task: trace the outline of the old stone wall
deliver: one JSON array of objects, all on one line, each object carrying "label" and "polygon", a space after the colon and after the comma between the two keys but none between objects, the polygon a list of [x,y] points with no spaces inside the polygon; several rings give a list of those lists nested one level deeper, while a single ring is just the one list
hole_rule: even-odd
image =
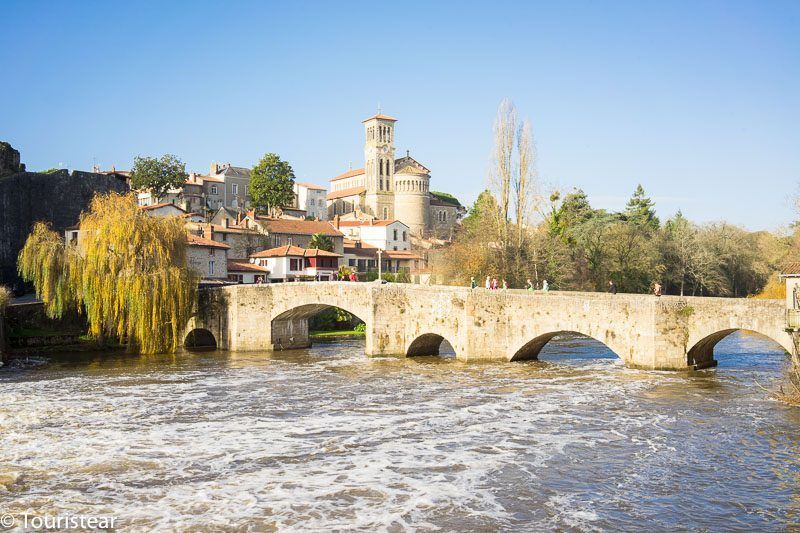
[{"label": "old stone wall", "polygon": [[128,191],[128,186],[122,181],[112,176],[76,171],[70,173],[65,170],[49,174],[23,172],[0,178],[0,284],[13,285],[19,281],[16,269],[17,256],[27,238],[31,228],[36,221],[45,221],[50,223],[55,230],[62,234],[65,228],[77,224],[80,213],[87,208],[93,196],[97,193],[106,193],[112,191],[123,193]]}]

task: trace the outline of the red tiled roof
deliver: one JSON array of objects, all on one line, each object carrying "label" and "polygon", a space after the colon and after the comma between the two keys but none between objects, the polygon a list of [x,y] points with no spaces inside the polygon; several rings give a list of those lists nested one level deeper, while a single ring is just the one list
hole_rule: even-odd
[{"label": "red tiled roof", "polygon": [[385,115],[379,113],[379,114],[374,115],[362,121],[362,123],[374,119],[386,120],[391,121],[398,121],[395,118]]},{"label": "red tiled roof", "polygon": [[367,190],[363,187],[353,187],[350,188],[332,192],[327,195],[325,199],[331,200],[344,197],[355,196],[359,195],[365,192]]},{"label": "red tiled roof", "polygon": [[350,170],[333,178],[328,181],[332,181],[331,182],[356,176],[361,175],[365,173],[365,169],[363,168],[356,169]]},{"label": "red tiled roof", "polygon": [[299,186],[305,187],[309,189],[316,190],[327,190],[325,187],[318,185],[310,183],[304,182],[300,182],[296,184]]},{"label": "red tiled roof", "polygon": [[190,246],[210,247],[213,248],[227,249],[231,248],[228,245],[211,240],[191,234],[187,234],[187,241]]},{"label": "red tiled roof", "polygon": [[279,257],[293,256],[298,257],[343,257],[339,254],[314,248],[312,249],[305,249],[297,246],[289,245],[279,247],[265,250],[251,254],[250,257],[256,258]]},{"label": "red tiled roof", "polygon": [[800,262],[790,262],[783,265],[781,269],[781,276],[796,276],[800,275]]},{"label": "red tiled roof", "polygon": [[266,229],[270,233],[312,235],[318,233],[328,236],[337,237],[344,236],[330,222],[326,221],[279,219],[258,216],[257,219]]},{"label": "red tiled roof", "polygon": [[185,213],[187,212],[180,207],[174,204],[170,203],[160,203],[156,204],[147,206],[140,206],[140,210],[141,209],[146,211],[153,210],[165,207],[173,207]]},{"label": "red tiled roof", "polygon": [[193,223],[193,227],[204,229],[210,226],[214,233],[236,233],[260,235],[262,234],[255,229],[253,228],[246,228],[242,226],[232,225],[234,226],[225,227],[221,225],[202,223]]},{"label": "red tiled roof", "polygon": [[269,269],[265,267],[247,261],[239,260],[227,260],[227,268],[229,272],[243,272],[268,273]]}]

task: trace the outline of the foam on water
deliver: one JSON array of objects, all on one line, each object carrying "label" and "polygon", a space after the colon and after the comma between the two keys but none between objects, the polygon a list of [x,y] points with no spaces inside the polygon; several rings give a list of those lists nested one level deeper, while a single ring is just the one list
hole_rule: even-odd
[{"label": "foam on water", "polygon": [[780,377],[780,356],[746,346],[731,370],[695,375],[627,370],[617,359],[597,357],[596,348],[571,344],[540,362],[474,365],[430,359],[365,358],[361,344],[348,340],[305,352],[274,354],[188,354],[175,358],[135,359],[121,356],[56,362],[33,368],[0,371],[0,497],[9,513],[116,515],[125,529],[377,530],[440,529],[618,529],[640,526],[718,528],[732,520],[744,527],[781,528],[797,517],[798,416],[765,398],[748,376],[752,357],[767,360],[756,373],[761,381]]}]

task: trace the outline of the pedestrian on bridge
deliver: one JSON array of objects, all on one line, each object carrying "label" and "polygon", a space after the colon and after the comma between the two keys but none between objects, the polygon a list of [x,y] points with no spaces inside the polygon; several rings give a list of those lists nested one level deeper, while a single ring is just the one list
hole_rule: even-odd
[{"label": "pedestrian on bridge", "polygon": [[614,281],[609,281],[609,287],[608,292],[612,294],[617,294],[617,287]]},{"label": "pedestrian on bridge", "polygon": [[526,290],[531,291],[535,290],[534,289],[534,285],[529,277],[526,281]]},{"label": "pedestrian on bridge", "polygon": [[477,283],[474,276],[472,278],[471,276],[470,288],[474,290],[477,286]]},{"label": "pedestrian on bridge", "polygon": [[508,285],[506,280],[504,277],[502,280],[502,289],[504,292],[508,289]]},{"label": "pedestrian on bridge", "polygon": [[548,292],[549,290],[549,285],[546,279],[542,281],[542,291],[544,292]]},{"label": "pedestrian on bridge", "polygon": [[660,283],[659,282],[655,282],[653,292],[656,297],[660,297],[662,294],[662,287]]},{"label": "pedestrian on bridge", "polygon": [[491,288],[491,280],[490,276],[486,276],[485,283],[485,288],[486,290],[490,290]]}]

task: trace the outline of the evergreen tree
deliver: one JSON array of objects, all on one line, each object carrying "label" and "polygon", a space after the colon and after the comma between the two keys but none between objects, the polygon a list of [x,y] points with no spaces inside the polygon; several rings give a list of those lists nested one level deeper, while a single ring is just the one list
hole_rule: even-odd
[{"label": "evergreen tree", "polygon": [[655,205],[650,198],[646,196],[643,187],[639,184],[627,204],[623,214],[626,219],[631,222],[654,229],[658,229],[660,222],[655,213],[654,207]]}]

